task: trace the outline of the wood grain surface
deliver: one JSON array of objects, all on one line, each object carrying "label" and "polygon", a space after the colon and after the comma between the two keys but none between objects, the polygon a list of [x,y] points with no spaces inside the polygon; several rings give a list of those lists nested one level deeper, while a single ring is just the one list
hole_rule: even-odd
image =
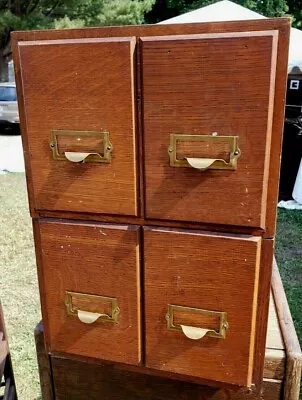
[{"label": "wood grain surface", "polygon": [[[146,193],[146,217],[157,218],[261,227],[265,227],[266,192],[268,175],[270,142],[274,93],[277,41],[278,31],[267,32],[191,35],[142,38],[142,59],[144,126]],[[176,168],[169,165],[168,148],[171,134],[212,135],[213,131],[222,136],[238,136],[241,153],[236,171],[215,170],[201,171],[190,168]],[[212,151],[207,154],[202,146],[198,154],[198,141],[193,155],[189,151],[186,157],[217,158]]]},{"label": "wood grain surface", "polygon": [[264,378],[263,391],[261,396],[252,390],[240,389],[226,389],[218,388],[155,376],[143,374],[119,368],[119,366],[101,365],[69,359],[51,356],[45,353],[43,326],[39,324],[35,331],[35,335],[43,400],[56,400],[60,399],[76,400],[86,398],[93,400],[102,398],[110,400],[171,400],[179,399],[188,400],[204,400],[208,399],[215,400],[281,400],[282,380]]},{"label": "wood grain surface", "polygon": [[[143,369],[153,375],[158,373],[190,380],[199,378],[242,385],[257,384],[249,396],[260,396],[263,367],[276,214],[290,19],[266,20],[193,24],[117,27],[13,33],[13,49],[30,208],[32,217],[70,218],[78,222],[36,219],[34,225],[40,290],[47,347],[56,354],[63,353],[78,357],[132,364],[131,368],[141,370],[136,364],[151,361],[151,367]],[[183,298],[194,308],[194,300],[205,301],[209,307],[222,306],[222,292],[238,336],[229,328],[225,347],[220,343],[205,348],[205,362],[197,362],[201,349],[196,345],[178,344],[179,332],[172,332],[160,339],[163,309],[160,302],[171,292],[179,302]],[[169,130],[177,133],[238,135],[241,153],[236,171],[200,171],[169,167]],[[108,131],[113,147],[111,164],[73,164],[66,161],[54,161],[49,145],[51,129]],[[67,290],[118,297],[126,310],[116,330],[85,325],[66,315],[63,293]],[[271,349],[271,365],[265,364],[270,373],[262,388],[277,388],[275,378],[282,376],[282,365],[278,366],[278,355]],[[179,233],[164,227],[199,229],[224,232],[228,239],[196,232]],[[140,234],[138,226],[163,226],[162,232],[146,229],[145,251],[139,251]],[[194,157],[206,157],[204,149],[185,147],[179,149],[180,157],[189,150]],[[63,140],[60,145],[62,151],[77,151],[85,148]],[[146,251],[145,283],[140,281],[139,261]],[[140,315],[140,290],[144,291],[146,285],[146,315]],[[234,398],[224,390],[210,393],[215,399]],[[212,149],[209,156],[222,155],[227,158],[226,149]],[[267,399],[275,399],[280,390],[280,381],[277,390],[268,391]],[[186,271],[185,290],[176,277]],[[195,289],[200,286],[211,294],[207,297]],[[84,143],[88,150],[95,148],[94,140]],[[199,242],[204,237],[210,238],[202,248]],[[209,356],[220,347],[221,356]],[[211,242],[223,243],[215,249]],[[127,395],[139,398],[131,390]],[[73,253],[67,248],[74,242]],[[246,398],[241,390],[238,399]],[[213,338],[204,338],[207,343]]]},{"label": "wood grain surface", "polygon": [[102,214],[98,215],[80,213],[53,211],[39,211],[36,215],[42,218],[53,218],[57,219],[60,218],[78,220],[97,221],[110,223],[133,224],[143,226],[152,226],[182,228],[184,227],[190,229],[204,230],[227,233],[246,234],[256,236],[264,236],[265,233],[263,229],[259,228],[252,228],[244,226],[235,226],[231,225],[227,226],[222,224],[211,224],[196,222],[185,222],[169,220],[150,219],[140,217],[128,216],[106,215]]},{"label": "wood grain surface", "polygon": [[261,391],[264,364],[267,329],[269,310],[269,299],[271,289],[272,269],[272,265],[274,250],[274,239],[265,239],[262,241],[261,252],[259,279],[258,302],[257,312],[256,329],[257,340],[255,341],[254,368],[253,381],[259,390]]},{"label": "wood grain surface", "polygon": [[[261,239],[253,237],[222,236],[183,231],[144,228],[145,293],[146,347],[146,367],[200,377],[206,379],[240,385],[250,385],[252,378],[255,326]],[[229,327],[225,339],[206,337],[200,340],[190,340],[180,332],[168,330],[165,316],[168,304],[198,308],[206,310],[227,312]]]},{"label": "wood grain surface", "polygon": [[36,350],[38,366],[40,382],[41,391],[42,395],[42,400],[54,400],[53,383],[53,379],[51,367],[51,362],[50,355],[46,352],[45,347],[44,332],[42,320],[36,327],[34,333]]},{"label": "wood grain surface", "polygon": [[0,303],[0,383],[2,380],[6,363],[8,359],[9,351],[5,328],[3,312],[1,302]]},{"label": "wood grain surface", "polygon": [[283,394],[286,400],[298,400],[299,398],[301,380],[302,362],[302,354],[301,349],[288,304],[279,272],[276,261],[274,258],[273,269],[273,273],[272,286],[282,334],[287,355],[286,374]]},{"label": "wood grain surface", "polygon": [[264,365],[263,376],[267,378],[274,379],[282,380],[285,375],[286,359],[286,354],[277,314],[274,299],[272,293],[270,297],[269,313],[268,326],[266,340],[266,344]]},{"label": "wood grain surface", "polygon": [[[273,116],[272,135],[269,174],[267,185],[267,201],[266,228],[265,237],[272,237],[275,231],[276,209],[278,194],[278,185],[284,110],[288,47],[290,23],[289,18],[259,20],[223,22],[167,25],[149,25],[122,27],[109,27],[89,29],[57,30],[22,32],[12,32],[14,61],[18,93],[19,107],[26,166],[31,215],[38,216],[35,211],[32,175],[32,168],[30,162],[31,155],[29,147],[23,96],[20,61],[18,47],[21,41],[34,41],[76,39],[87,39],[105,37],[127,37],[131,36],[140,37],[150,36],[203,34],[233,32],[278,31],[278,44],[276,78]],[[137,94],[138,98],[138,128],[141,128],[141,92],[138,86]],[[136,79],[141,86],[140,66],[142,57],[138,56],[136,66]],[[141,129],[138,130],[140,147],[139,152],[141,158],[144,154],[141,148]],[[143,185],[140,185],[140,200],[144,194]]]},{"label": "wood grain surface", "polygon": [[232,390],[216,388],[148,375],[122,370],[114,366],[97,366],[90,364],[54,357],[51,358],[53,371],[56,400],[81,400],[85,398],[92,400],[106,399],[111,400],[211,400],[280,400],[281,386],[281,381],[265,379],[263,387],[263,393],[261,397],[252,391],[240,389]]},{"label": "wood grain surface", "polygon": [[[191,383],[187,383],[160,377],[144,375],[137,372],[128,372],[118,366],[98,365],[91,363],[50,356],[45,353],[43,323],[38,324],[35,330],[35,335],[43,399],[48,400],[55,399],[52,393],[53,379],[57,398],[76,400],[88,395],[92,399],[98,399],[102,396],[106,399],[120,399],[131,400],[142,399],[155,400],[196,399],[236,400],[243,399],[260,400],[281,400],[281,394],[282,382],[285,376],[286,356],[273,298],[271,295],[267,340],[264,375],[264,380],[261,395],[257,391],[233,390],[212,388]],[[281,359],[272,356],[271,350],[275,351],[274,356],[278,353]],[[278,377],[272,378],[278,372]]]},{"label": "wood grain surface", "polygon": [[8,343],[8,339],[6,329],[1,301],[0,299],[0,380],[2,389],[0,391],[3,396],[3,400],[17,400],[16,390],[14,376],[11,359],[10,351]]},{"label": "wood grain surface", "polygon": [[[136,164],[136,152],[134,94],[133,57],[135,42],[132,38],[113,38],[109,39],[74,40],[31,42],[21,42],[19,46],[27,133],[33,184],[35,208],[39,210],[53,210],[130,215],[137,215],[138,211]],[[113,150],[111,163],[76,163],[54,160],[50,146],[50,130],[93,131],[108,131]],[[66,141],[59,140],[59,151],[76,151],[73,145],[66,149]],[[92,150],[83,144],[81,151]]]},{"label": "wood grain surface", "polygon": [[[136,364],[140,363],[141,357],[141,346],[139,257],[138,249],[139,243],[137,227],[64,223],[41,221],[39,227],[41,238],[41,253],[42,263],[40,267],[43,271],[43,294],[45,303],[42,311],[48,327],[47,338],[47,345],[50,351],[59,351],[67,353],[100,358],[107,360]],[[65,304],[66,291],[116,298],[120,309],[119,324],[101,321],[88,325],[83,323],[75,316],[68,316]]]}]

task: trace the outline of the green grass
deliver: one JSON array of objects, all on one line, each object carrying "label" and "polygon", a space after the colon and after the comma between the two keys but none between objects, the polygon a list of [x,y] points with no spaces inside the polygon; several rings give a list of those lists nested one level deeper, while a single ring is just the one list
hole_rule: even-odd
[{"label": "green grass", "polygon": [[[23,174],[0,175],[0,224],[1,228],[0,245],[0,263],[1,267],[0,282],[0,295],[5,313],[19,400],[40,400],[40,392],[33,334],[33,329],[41,318],[37,282],[31,223],[28,210],[25,180]],[[276,249],[276,256],[297,331],[298,335],[302,339],[302,217],[302,212],[279,210]]]},{"label": "green grass", "polygon": [[1,267],[0,280],[0,295],[4,311],[17,388],[19,400],[33,400],[39,398],[40,392],[33,333],[34,328],[41,318],[37,282],[31,223],[28,210],[27,197],[24,174],[9,174],[0,176],[0,224],[1,228],[0,243],[0,263]]},{"label": "green grass", "polygon": [[302,334],[302,211],[290,211],[279,208],[278,215],[276,250],[276,258],[287,296],[288,302],[290,307],[297,333],[301,344]]},{"label": "green grass", "polygon": [[[300,343],[302,343],[302,211],[290,211],[282,209],[278,209],[278,216],[277,232],[276,245],[276,258],[282,279],[292,316]],[[302,400],[302,387],[301,387],[299,400]]]}]

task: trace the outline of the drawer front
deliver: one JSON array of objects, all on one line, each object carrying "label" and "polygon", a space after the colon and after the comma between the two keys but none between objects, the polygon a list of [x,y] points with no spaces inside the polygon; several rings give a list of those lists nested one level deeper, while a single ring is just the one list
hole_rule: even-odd
[{"label": "drawer front", "polygon": [[265,221],[269,160],[276,65],[277,31],[252,32],[141,38],[142,56],[145,163],[146,195],[146,215],[150,218],[167,219],[257,227],[265,228]]},{"label": "drawer front", "polygon": [[138,364],[141,358],[140,341],[140,301],[139,258],[138,251],[139,243],[137,227],[48,222],[38,222],[37,230],[40,236],[41,250],[40,280],[46,335],[49,349],[53,352],[60,352],[132,364]]},{"label": "drawer front", "polygon": [[137,196],[135,120],[133,100],[134,93],[133,70],[133,58],[135,47],[135,38],[109,38],[107,39],[80,39],[19,42],[19,49],[26,121],[23,134],[26,134],[29,148],[34,196],[34,207],[38,210],[55,210],[132,215],[137,215]]},{"label": "drawer front", "polygon": [[252,380],[259,265],[261,237],[245,237],[225,236],[172,230],[164,230],[147,228],[144,232],[145,286],[146,354],[146,366],[151,368],[242,386],[250,386]]}]

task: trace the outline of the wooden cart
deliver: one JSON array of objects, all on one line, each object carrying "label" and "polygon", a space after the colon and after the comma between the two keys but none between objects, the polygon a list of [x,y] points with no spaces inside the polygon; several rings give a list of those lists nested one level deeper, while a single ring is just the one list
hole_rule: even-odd
[{"label": "wooden cart", "polygon": [[15,385],[9,350],[4,321],[2,306],[0,301],[0,400],[17,400],[16,390]]},{"label": "wooden cart", "polygon": [[302,358],[301,351],[277,266],[275,262],[273,272],[269,324],[267,335],[267,339],[263,386],[261,394],[250,391],[211,388],[206,386],[138,373],[121,366],[101,365],[52,356],[45,353],[44,346],[43,326],[41,322],[35,330],[35,334],[43,400],[78,400],[82,399],[97,400],[177,400],[242,400],[246,399],[257,400],[298,400],[301,374]]}]

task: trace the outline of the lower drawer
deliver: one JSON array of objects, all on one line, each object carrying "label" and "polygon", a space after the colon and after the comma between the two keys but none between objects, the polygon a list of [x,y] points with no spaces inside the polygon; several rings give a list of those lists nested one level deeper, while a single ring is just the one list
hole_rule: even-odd
[{"label": "lower drawer", "polygon": [[146,367],[243,386],[250,386],[252,378],[258,284],[261,238],[236,235],[223,235],[163,229],[144,228],[145,288],[146,354]]},{"label": "lower drawer", "polygon": [[52,352],[59,352],[133,364],[138,364],[141,359],[140,336],[140,293],[139,270],[139,240],[138,227],[101,225],[95,224],[50,222],[45,220],[36,223],[35,230],[39,237],[40,248],[37,252],[40,256],[39,275],[43,315],[48,348]]}]

